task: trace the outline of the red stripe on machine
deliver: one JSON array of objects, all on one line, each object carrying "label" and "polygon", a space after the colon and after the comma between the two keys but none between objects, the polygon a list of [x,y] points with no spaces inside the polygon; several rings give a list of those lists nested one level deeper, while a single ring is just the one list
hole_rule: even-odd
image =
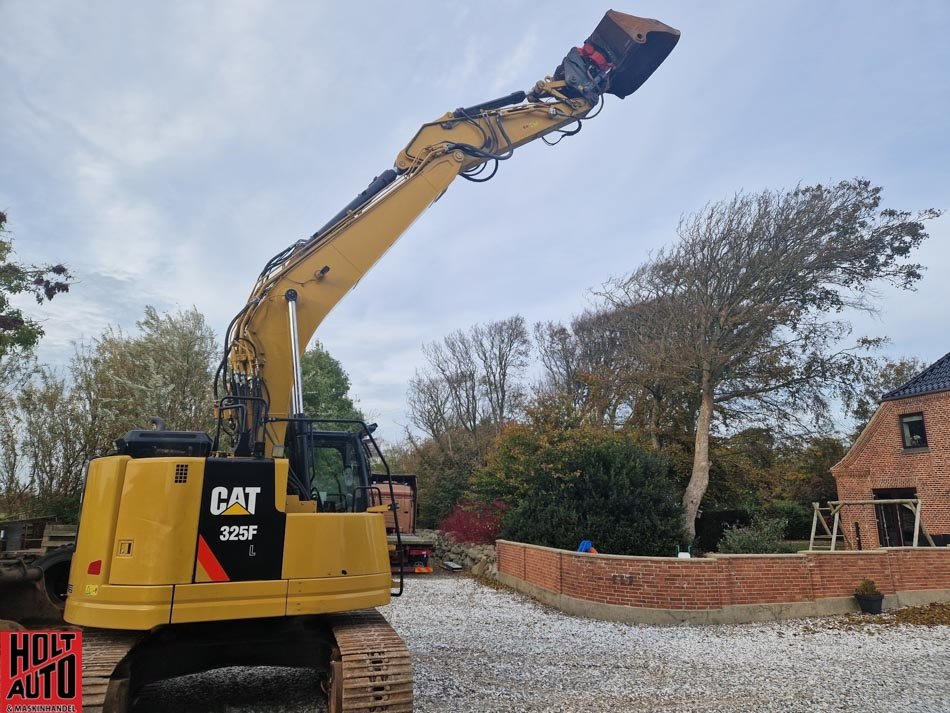
[{"label": "red stripe on machine", "polygon": [[211,579],[216,582],[223,581],[231,581],[226,572],[203,537],[199,533],[198,540],[197,557],[200,564]]}]

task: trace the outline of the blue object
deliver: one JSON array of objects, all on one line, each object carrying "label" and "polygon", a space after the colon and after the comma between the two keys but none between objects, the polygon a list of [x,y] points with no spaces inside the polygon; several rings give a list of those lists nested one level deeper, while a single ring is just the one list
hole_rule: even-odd
[{"label": "blue object", "polygon": [[591,540],[582,540],[576,552],[583,553],[590,552],[593,548],[593,544]]}]

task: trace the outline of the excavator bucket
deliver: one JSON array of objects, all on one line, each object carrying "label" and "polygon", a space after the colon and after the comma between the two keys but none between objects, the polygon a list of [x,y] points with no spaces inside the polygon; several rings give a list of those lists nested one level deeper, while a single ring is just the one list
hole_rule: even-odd
[{"label": "excavator bucket", "polygon": [[622,99],[636,91],[652,74],[673,50],[680,37],[680,31],[656,20],[636,17],[613,10],[609,10],[586,42],[604,54],[612,66],[609,72],[609,81],[606,92]]}]

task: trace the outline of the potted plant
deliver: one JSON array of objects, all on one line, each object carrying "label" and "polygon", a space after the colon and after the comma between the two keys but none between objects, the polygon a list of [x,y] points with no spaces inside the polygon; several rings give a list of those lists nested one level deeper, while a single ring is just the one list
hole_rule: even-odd
[{"label": "potted plant", "polygon": [[855,589],[854,596],[862,612],[870,614],[881,614],[884,596],[878,589],[874,581],[869,579],[863,579]]}]

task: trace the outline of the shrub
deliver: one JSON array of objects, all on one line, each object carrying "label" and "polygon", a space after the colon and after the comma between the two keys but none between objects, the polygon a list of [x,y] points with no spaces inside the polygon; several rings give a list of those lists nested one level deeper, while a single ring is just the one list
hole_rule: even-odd
[{"label": "shrub", "polygon": [[708,509],[704,507],[700,516],[696,521],[696,538],[693,546],[703,551],[711,551],[715,549],[725,533],[727,528],[733,526],[749,526],[752,517],[748,511],[739,509],[727,510],[718,510]]},{"label": "shrub", "polygon": [[665,462],[643,450],[622,433],[600,429],[549,429],[531,434],[522,429],[502,435],[496,457],[489,459],[490,467],[500,465],[505,469],[493,483],[517,496],[516,505],[503,519],[502,537],[514,540],[574,551],[582,539],[591,539],[599,552],[645,555],[671,555],[681,538],[681,509],[675,488],[668,478]]},{"label": "shrub", "polygon": [[457,541],[478,544],[493,544],[500,534],[501,528],[501,518],[505,508],[504,504],[499,501],[491,505],[480,503],[463,503],[456,506],[449,515],[442,522],[439,529],[454,536]]},{"label": "shrub", "polygon": [[855,595],[860,596],[876,596],[881,594],[874,581],[870,579],[863,579],[855,589]]},{"label": "shrub", "polygon": [[767,516],[778,519],[784,519],[786,523],[786,537],[790,539],[809,539],[813,517],[813,509],[800,503],[788,500],[775,500],[765,508]]},{"label": "shrub", "polygon": [[724,535],[718,545],[718,552],[724,554],[757,554],[786,553],[794,550],[782,543],[787,525],[784,519],[776,518],[756,517],[749,527],[727,526]]}]

